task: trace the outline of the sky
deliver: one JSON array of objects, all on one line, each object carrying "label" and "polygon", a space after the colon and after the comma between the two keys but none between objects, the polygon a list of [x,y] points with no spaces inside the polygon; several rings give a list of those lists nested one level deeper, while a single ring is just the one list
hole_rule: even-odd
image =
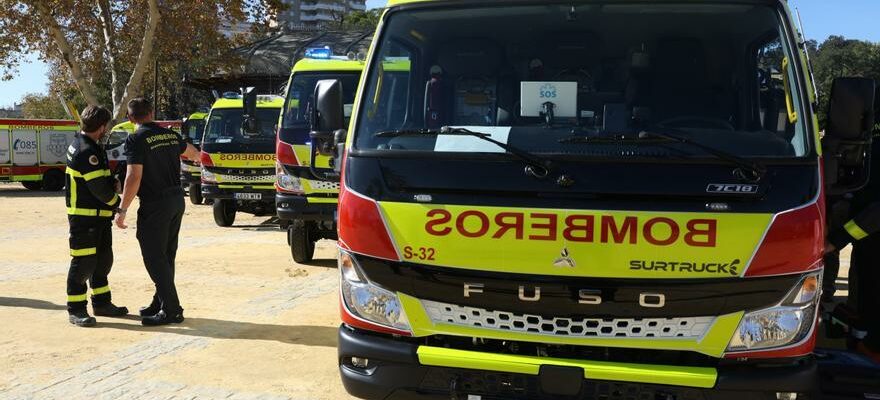
[{"label": "sky", "polygon": [[[791,7],[799,9],[803,19],[805,33],[808,38],[821,41],[833,34],[841,35],[850,38],[880,42],[880,31],[877,27],[877,17],[880,13],[880,0],[789,0]],[[33,55],[25,55],[25,61],[18,70],[18,74],[12,81],[0,82],[0,107],[10,107],[26,93],[44,93],[46,89],[48,68]],[[383,7],[387,0],[367,0],[367,8]]]}]

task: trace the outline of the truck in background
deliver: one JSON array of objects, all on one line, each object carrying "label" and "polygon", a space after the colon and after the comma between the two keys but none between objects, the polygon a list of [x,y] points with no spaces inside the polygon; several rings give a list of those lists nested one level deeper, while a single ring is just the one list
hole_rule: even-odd
[{"label": "truck in background", "polygon": [[309,133],[311,129],[311,111],[314,106],[314,93],[317,82],[326,79],[340,80],[343,90],[343,102],[351,109],[364,62],[331,56],[328,51],[320,58],[308,58],[298,61],[292,69],[286,92],[285,105],[280,116],[276,150],[277,161],[276,166],[275,196],[276,210],[281,226],[287,230],[287,239],[294,261],[299,263],[308,262],[313,259],[316,241],[323,239],[336,239],[336,208],[339,186],[338,177],[315,176],[310,167],[313,161],[316,166],[327,170],[331,158],[327,156],[312,156]]},{"label": "truck in background", "polygon": [[20,182],[26,188],[30,190],[61,191],[64,187],[67,149],[79,127],[76,121],[68,120],[4,119],[0,119],[0,182]]},{"label": "truck in background", "polygon": [[[815,354],[824,251],[825,195],[857,190],[867,182],[875,82],[856,78],[837,79],[831,89],[829,121],[821,141],[815,110],[817,99],[803,45],[785,0],[630,1],[511,1],[390,0],[380,23],[348,126],[339,81],[318,82],[312,150],[336,157],[334,168],[341,173],[338,217],[341,325],[338,343],[339,371],[348,393],[365,399],[798,399],[819,397],[824,385]],[[403,58],[412,62],[409,74],[398,79],[385,79],[384,61]],[[877,391],[876,378],[871,390],[844,383],[836,388],[862,399]]]},{"label": "truck in background", "polygon": [[275,215],[275,126],[284,103],[284,97],[272,95],[253,95],[253,109],[245,112],[245,97],[236,93],[227,93],[221,98],[216,100],[207,118],[201,145],[201,190],[204,198],[213,202],[213,212],[215,223],[222,227],[232,226],[239,211],[259,216]]},{"label": "truck in background", "polygon": [[[181,183],[187,191],[191,203],[195,205],[201,205],[204,200],[201,193],[201,163],[197,160],[189,160],[181,157]],[[192,114],[183,121],[181,132],[185,139],[189,140],[193,145],[200,149],[201,141],[203,135],[207,113],[203,112],[197,112]]]}]

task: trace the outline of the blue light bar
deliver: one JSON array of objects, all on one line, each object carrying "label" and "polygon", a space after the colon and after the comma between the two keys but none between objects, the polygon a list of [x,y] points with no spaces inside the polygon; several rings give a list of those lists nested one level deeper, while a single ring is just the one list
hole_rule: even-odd
[{"label": "blue light bar", "polygon": [[323,47],[311,48],[307,48],[304,54],[305,58],[318,59],[330,59],[332,56],[332,50],[328,45]]}]

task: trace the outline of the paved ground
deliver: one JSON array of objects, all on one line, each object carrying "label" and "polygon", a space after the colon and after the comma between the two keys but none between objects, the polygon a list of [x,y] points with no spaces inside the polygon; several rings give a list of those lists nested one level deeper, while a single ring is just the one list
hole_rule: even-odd
[{"label": "paved ground", "polygon": [[[0,387],[0,399],[346,399],[336,368],[336,329],[338,325],[337,279],[332,241],[319,243],[315,265],[297,265],[292,261],[283,232],[263,219],[240,214],[235,227],[224,229],[214,226],[210,207],[188,205],[181,234],[177,281],[187,319],[183,325],[144,329],[137,319],[99,319],[97,328],[76,328],[66,322],[65,278],[69,260],[63,196],[26,191],[16,184],[0,184]],[[135,309],[149,302],[153,288],[144,269],[132,226],[125,231],[114,229],[115,266],[110,278],[115,303]]]}]

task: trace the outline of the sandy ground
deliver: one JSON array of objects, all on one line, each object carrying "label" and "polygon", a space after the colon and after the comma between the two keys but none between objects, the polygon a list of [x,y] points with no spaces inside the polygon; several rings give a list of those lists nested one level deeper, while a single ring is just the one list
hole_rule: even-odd
[{"label": "sandy ground", "polygon": [[[63,196],[26,191],[16,184],[0,184],[0,387],[1,399],[299,399],[347,399],[336,369],[336,331],[338,324],[337,281],[333,242],[319,242],[316,261],[310,266],[293,263],[283,232],[263,219],[239,213],[235,227],[224,229],[214,225],[210,207],[187,205],[180,241],[177,282],[187,319],[184,324],[157,328],[143,328],[136,318],[122,319],[100,318],[97,328],[77,328],[67,323],[65,281],[69,260]],[[115,266],[110,278],[115,302],[134,311],[149,302],[153,287],[144,269],[132,225],[128,230],[114,229]],[[849,251],[845,250],[842,261],[843,273],[838,283],[845,290]]]},{"label": "sandy ground", "polygon": [[[138,319],[99,318],[96,328],[77,328],[67,323],[65,281],[69,261],[64,196],[28,191],[15,184],[0,184],[0,387],[0,399],[221,399],[347,399],[336,369],[336,330],[339,324],[334,242],[320,242],[313,265],[294,264],[282,231],[265,219],[239,213],[235,227],[224,229],[214,225],[210,207],[188,205],[183,224],[177,266],[177,284],[187,319],[185,324],[154,328],[142,327]],[[110,277],[114,302],[135,311],[149,302],[153,287],[144,268],[133,229],[134,220],[128,230],[114,229],[115,265]]]}]

